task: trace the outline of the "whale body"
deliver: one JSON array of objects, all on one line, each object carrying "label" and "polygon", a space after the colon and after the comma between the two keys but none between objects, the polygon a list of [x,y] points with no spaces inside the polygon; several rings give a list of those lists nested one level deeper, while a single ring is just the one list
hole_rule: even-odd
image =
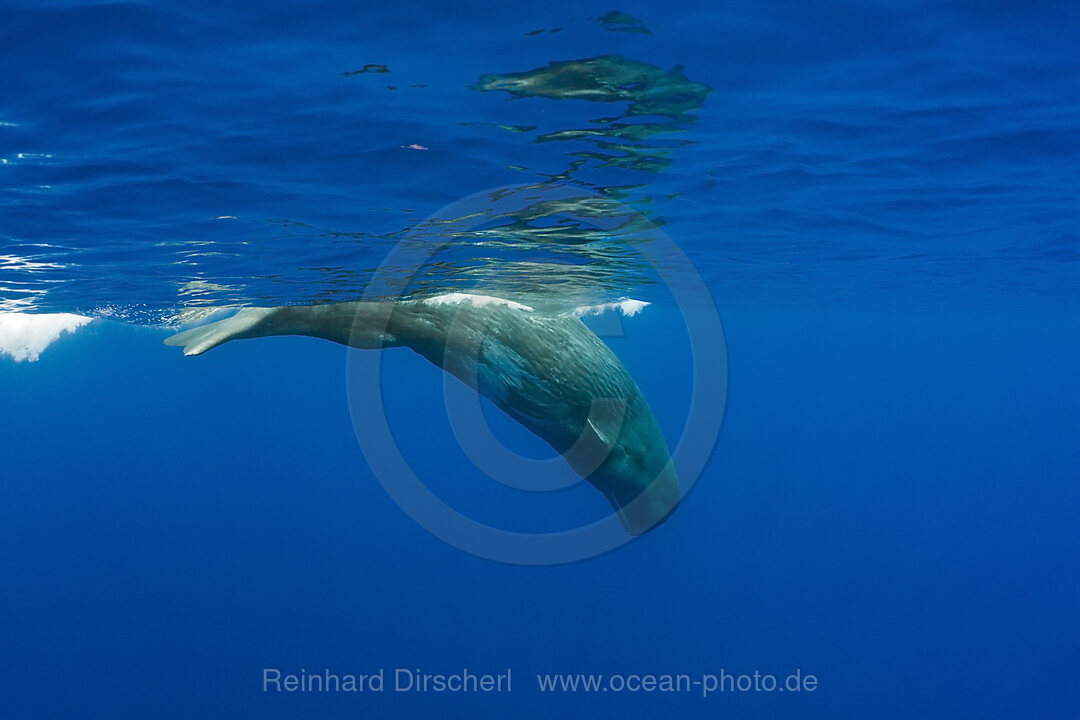
[{"label": "whale body", "polygon": [[664,521],[678,505],[681,497],[677,477],[658,423],[635,381],[614,353],[574,314],[545,313],[514,301],[478,295],[455,293],[424,299],[242,309],[232,317],[168,337],[166,344],[183,347],[185,355],[198,355],[231,340],[280,335],[310,335],[364,350],[406,346],[467,384],[560,453],[575,472],[605,495],[630,535],[640,535]]}]

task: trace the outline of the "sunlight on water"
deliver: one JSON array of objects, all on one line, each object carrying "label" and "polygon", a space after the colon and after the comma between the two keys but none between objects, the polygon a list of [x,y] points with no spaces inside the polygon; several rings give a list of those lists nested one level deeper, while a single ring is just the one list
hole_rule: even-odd
[{"label": "sunlight on water", "polygon": [[[470,204],[467,216],[449,217],[444,213],[383,233],[322,228],[300,221],[220,215],[213,219],[239,221],[243,227],[222,240],[197,238],[204,231],[190,226],[183,238],[153,241],[166,260],[169,274],[155,273],[155,282],[176,286],[175,307],[344,301],[361,297],[383,254],[398,244],[439,244],[439,249],[422,270],[392,282],[400,295],[430,295],[478,288],[508,296],[541,297],[541,304],[570,307],[622,298],[650,283],[648,268],[632,245],[644,242],[663,220],[649,217],[644,185],[630,172],[624,184],[602,184],[590,178],[600,168],[655,173],[671,166],[671,149],[692,141],[664,141],[660,138],[685,131],[703,105],[709,88],[687,79],[681,69],[665,70],[648,64],[611,55],[576,61],[559,61],[525,72],[483,75],[472,89],[483,92],[507,92],[510,96],[624,105],[620,115],[591,119],[589,127],[539,130],[540,124],[519,125],[493,121],[459,123],[485,132],[504,131],[530,137],[533,143],[569,142],[575,149],[585,144],[594,150],[570,149],[564,169],[530,185],[491,190],[489,203]],[[130,268],[113,264],[100,248],[71,253],[53,248],[44,257],[71,257],[71,264],[6,255],[0,273],[18,279],[37,269],[65,270],[54,279],[107,270],[131,278],[134,294],[126,297],[110,290],[111,302],[83,293],[77,306],[98,315],[149,318],[149,314],[170,316],[167,306],[140,312],[135,301],[145,278],[132,277]],[[143,257],[149,244],[118,236],[114,247],[121,256]],[[344,76],[390,73],[386,65],[369,64]],[[304,264],[278,263],[297,248],[309,258]],[[602,23],[637,27],[633,18],[611,16]],[[46,154],[19,153],[19,159],[49,158]],[[401,148],[427,151],[428,147],[411,142]],[[250,236],[236,245],[236,232]],[[235,274],[222,274],[235,265]]]},{"label": "sunlight on water", "polygon": [[[944,37],[934,63],[902,33],[893,39],[884,10],[880,59],[836,60],[807,38],[757,36],[765,45],[731,58],[746,17],[708,18],[720,35],[708,38],[689,21],[613,10],[593,17],[561,18],[506,33],[483,58],[435,50],[408,63],[391,39],[366,49],[319,46],[324,60],[311,64],[311,47],[274,46],[257,70],[221,50],[188,67],[110,69],[110,85],[91,82],[60,105],[79,124],[63,128],[41,90],[18,84],[1,107],[0,156],[3,160],[0,239],[0,308],[117,316],[136,322],[169,321],[185,308],[343,302],[365,295],[376,272],[385,275],[391,297],[477,291],[572,307],[654,295],[657,270],[642,253],[661,231],[687,251],[723,303],[1038,303],[1067,306],[1080,290],[1075,223],[1075,179],[1065,162],[1076,150],[1069,76],[1052,54],[1038,60],[1041,85],[996,101],[988,92],[1018,71],[999,57],[994,75],[976,76]],[[150,27],[165,46],[206,42],[204,24],[169,10],[124,6],[106,15],[113,33]],[[422,272],[389,268],[383,260],[397,246],[436,247]],[[98,22],[99,9],[35,9],[42,22]],[[467,212],[451,210],[470,197]]]}]

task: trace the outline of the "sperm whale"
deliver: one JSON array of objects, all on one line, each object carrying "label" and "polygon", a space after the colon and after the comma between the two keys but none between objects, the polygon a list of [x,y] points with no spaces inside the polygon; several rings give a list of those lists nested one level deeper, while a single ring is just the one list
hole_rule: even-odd
[{"label": "sperm whale", "polygon": [[165,344],[182,347],[185,355],[198,355],[231,340],[286,335],[312,336],[360,349],[407,347],[464,382],[561,454],[573,470],[605,495],[628,533],[638,536],[659,524],[678,506],[681,494],[670,454],[650,406],[618,357],[575,314],[545,313],[516,301],[480,295],[452,293],[424,299],[242,309],[232,317],[172,335]]}]

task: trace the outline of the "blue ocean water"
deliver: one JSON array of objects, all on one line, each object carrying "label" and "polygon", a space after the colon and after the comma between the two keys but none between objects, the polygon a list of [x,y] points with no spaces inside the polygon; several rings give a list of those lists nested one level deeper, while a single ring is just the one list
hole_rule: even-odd
[{"label": "blue ocean water", "polygon": [[[75,313],[100,319],[56,341],[33,363],[1,357],[0,718],[131,717],[911,717],[1076,717],[1080,630],[1078,443],[1080,54],[1073,45],[1080,15],[1070,3],[649,3],[593,4],[256,2],[3,2],[0,20],[0,312]],[[310,337],[237,341],[196,359],[161,344],[172,328],[215,308],[355,301],[370,289],[389,251],[402,246],[438,252],[420,274],[389,273],[387,287],[416,297],[470,290],[557,308],[635,299],[653,303],[604,336],[642,388],[672,448],[694,403],[727,403],[723,429],[711,460],[676,513],[660,527],[615,551],[572,564],[536,568],[494,563],[446,545],[397,508],[369,467],[352,427],[345,349]],[[489,524],[544,529],[551,499],[495,493],[462,450],[446,412],[441,371],[402,349],[384,359],[387,419],[412,467],[445,497]],[[695,336],[664,284],[664,258],[641,259],[659,233],[681,248],[705,281],[723,320],[728,356],[705,359],[729,375],[727,398],[696,396],[691,374]],[[432,672],[514,673],[512,693],[267,692],[264,669],[293,673]],[[815,676],[814,691],[541,692],[536,675],[754,674]],[[544,446],[487,405],[494,432],[521,453],[543,455]],[[557,522],[586,522],[608,508],[600,494],[581,488]],[[504,214],[465,212],[506,191],[535,199]]]}]

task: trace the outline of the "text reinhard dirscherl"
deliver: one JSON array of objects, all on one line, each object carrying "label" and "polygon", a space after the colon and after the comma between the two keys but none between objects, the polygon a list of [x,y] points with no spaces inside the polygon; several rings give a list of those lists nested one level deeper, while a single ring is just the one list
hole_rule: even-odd
[{"label": "text reinhard dirscherl", "polygon": [[[297,671],[285,672],[278,668],[264,668],[262,674],[262,691],[278,693],[381,693],[389,690],[398,693],[512,693],[512,671],[479,673],[466,668],[450,672],[430,673],[417,668],[378,669],[366,674],[336,673],[327,668],[320,672],[301,668]],[[543,693],[587,693],[602,692],[625,693],[651,692],[697,693],[704,698],[716,693],[814,693],[818,688],[818,677],[798,669],[786,675],[756,672],[735,675],[722,669],[718,673],[688,674],[643,673],[615,674],[538,674],[536,689]]]},{"label": "text reinhard dirscherl", "polygon": [[459,671],[448,673],[428,673],[418,669],[396,668],[389,672],[383,667],[369,674],[337,674],[326,668],[323,672],[310,672],[302,668],[297,672],[287,674],[276,668],[264,668],[262,686],[263,692],[368,692],[379,693],[388,689],[398,692],[465,692],[470,693],[511,692],[511,671],[509,667],[502,673],[476,673],[466,668]]}]

